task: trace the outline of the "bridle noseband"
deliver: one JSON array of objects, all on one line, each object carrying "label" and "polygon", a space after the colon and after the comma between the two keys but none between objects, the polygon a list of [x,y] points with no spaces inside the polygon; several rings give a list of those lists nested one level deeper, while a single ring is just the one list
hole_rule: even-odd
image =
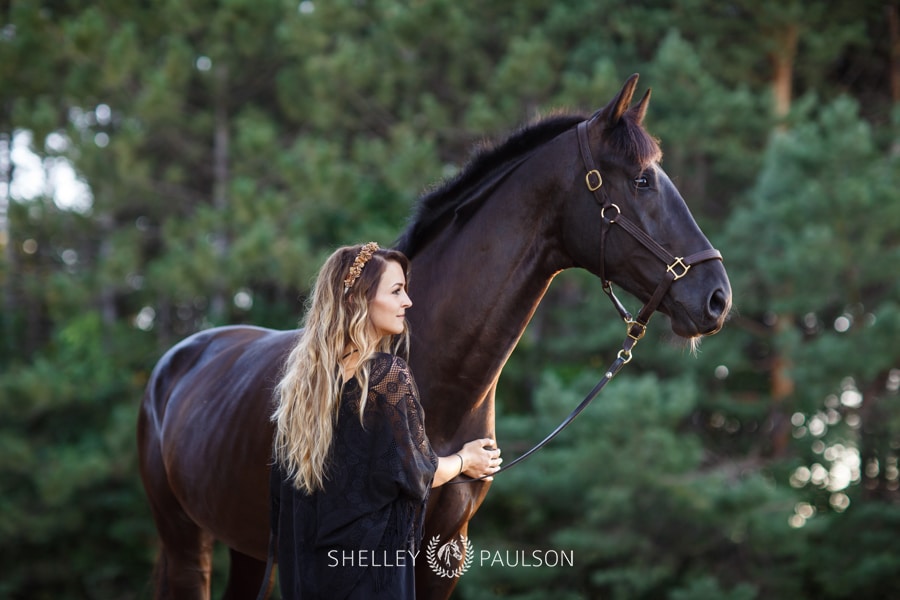
[{"label": "bridle noseband", "polygon": [[[582,412],[604,387],[632,358],[632,349],[645,334],[649,320],[659,306],[673,282],[685,276],[694,265],[711,260],[722,260],[722,255],[718,250],[711,248],[697,252],[686,257],[676,257],[664,248],[636,224],[622,213],[619,207],[610,200],[603,186],[603,178],[594,160],[590,147],[588,130],[596,115],[578,124],[577,129],[578,144],[585,170],[585,184],[594,196],[601,208],[600,253],[600,275],[604,292],[608,295],[627,327],[627,335],[615,359],[599,382],[557,428],[535,446],[491,475],[472,479],[460,479],[449,483],[453,484],[477,482],[505,471],[529,457],[544,446],[564,429]],[[666,267],[660,281],[651,297],[634,318],[613,292],[611,282],[605,277],[605,250],[607,234],[612,224],[617,224],[660,259]]]}]

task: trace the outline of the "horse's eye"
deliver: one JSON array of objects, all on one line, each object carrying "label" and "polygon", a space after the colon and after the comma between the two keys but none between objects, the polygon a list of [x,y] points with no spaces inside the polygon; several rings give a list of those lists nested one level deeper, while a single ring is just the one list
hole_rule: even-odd
[{"label": "horse's eye", "polygon": [[639,176],[633,180],[635,187],[640,188],[648,188],[650,184],[646,176]]}]

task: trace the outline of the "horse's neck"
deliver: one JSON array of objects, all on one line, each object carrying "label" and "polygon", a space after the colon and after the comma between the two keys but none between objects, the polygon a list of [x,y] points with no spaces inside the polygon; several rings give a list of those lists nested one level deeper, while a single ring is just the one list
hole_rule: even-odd
[{"label": "horse's neck", "polygon": [[[552,279],[561,267],[550,241],[550,224],[536,215],[542,208],[543,199],[535,197],[534,186],[524,183],[505,186],[505,191],[495,195],[463,226],[452,225],[414,259],[411,285],[415,307],[410,311],[413,331],[413,352],[411,358],[428,417],[453,421],[487,399],[504,364],[518,341]],[[492,412],[492,407],[482,407],[482,411]]]}]

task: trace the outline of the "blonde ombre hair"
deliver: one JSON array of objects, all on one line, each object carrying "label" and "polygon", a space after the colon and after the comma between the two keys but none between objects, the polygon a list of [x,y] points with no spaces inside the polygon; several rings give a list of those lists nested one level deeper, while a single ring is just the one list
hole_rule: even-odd
[{"label": "blonde ombre hair", "polygon": [[301,332],[285,363],[281,379],[275,389],[276,409],[272,416],[275,426],[274,450],[275,458],[298,490],[308,493],[323,489],[327,477],[328,459],[340,406],[340,400],[344,384],[341,367],[346,347],[358,349],[358,362],[354,376],[361,390],[359,416],[361,421],[366,402],[369,378],[368,360],[379,351],[405,355],[409,342],[408,328],[400,335],[379,338],[370,324],[368,310],[388,261],[398,262],[407,276],[410,263],[405,255],[395,250],[377,249],[365,264],[352,286],[345,293],[345,280],[363,245],[338,248],[327,260],[320,270],[311,293]]}]

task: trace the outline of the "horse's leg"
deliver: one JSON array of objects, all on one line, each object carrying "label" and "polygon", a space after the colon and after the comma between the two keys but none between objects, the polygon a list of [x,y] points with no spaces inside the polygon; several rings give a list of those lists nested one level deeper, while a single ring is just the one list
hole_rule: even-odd
[{"label": "horse's leg", "polygon": [[[178,536],[183,543],[188,529],[195,528],[199,535],[197,544],[190,543],[179,547],[174,547],[163,542],[159,552],[155,569],[154,581],[155,591],[154,600],[174,600],[178,599],[197,600],[210,600],[210,585],[212,540],[194,525],[185,525],[185,530]],[[164,538],[162,532],[159,537]]]},{"label": "horse's leg", "polygon": [[[230,548],[230,560],[229,577],[225,593],[221,600],[252,600],[256,598],[262,586],[265,575],[266,563],[241,553]],[[275,570],[273,569],[266,584],[266,598],[268,598],[273,588]]]},{"label": "horse's leg", "polygon": [[442,544],[457,538],[461,535],[468,537],[468,523],[484,499],[489,484],[475,483],[469,484],[444,486],[432,491],[425,523],[425,535],[421,545],[421,552],[416,559],[416,598],[420,600],[445,600],[449,599],[457,583],[457,578],[439,576],[432,569],[426,557],[425,549],[432,536],[438,535]]},{"label": "horse's leg", "polygon": [[213,537],[197,525],[183,509],[170,487],[163,462],[159,444],[155,436],[147,432],[146,425],[142,414],[139,423],[139,446],[141,475],[159,536],[161,544],[155,572],[155,600],[209,600],[213,541]]},{"label": "horse's leg", "polygon": [[171,503],[161,497],[158,489],[151,497],[151,505],[161,543],[155,577],[156,591],[155,596],[156,600],[209,600],[212,563],[213,538],[206,532],[190,520],[177,503]]}]

